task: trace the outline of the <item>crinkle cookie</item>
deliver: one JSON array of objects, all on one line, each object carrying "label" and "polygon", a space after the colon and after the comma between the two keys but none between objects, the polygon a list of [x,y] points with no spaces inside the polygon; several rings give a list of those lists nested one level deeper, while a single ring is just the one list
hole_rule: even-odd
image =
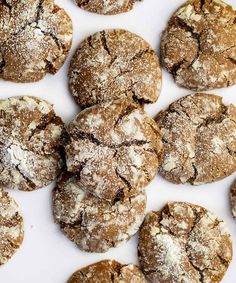
[{"label": "crinkle cookie", "polygon": [[77,175],[77,182],[79,186],[91,192],[97,196],[113,202],[115,199],[122,199],[127,196],[148,185],[155,176],[162,156],[163,149],[160,132],[154,120],[152,119],[140,108],[132,100],[122,99],[88,108],[81,112],[68,126],[68,140],[65,148],[67,157],[67,169]]},{"label": "crinkle cookie", "polygon": [[72,59],[69,70],[69,84],[70,90],[77,103],[83,108],[104,102],[110,101],[122,97],[131,97],[136,101],[140,103],[154,103],[159,96],[161,87],[161,71],[158,59],[154,51],[146,41],[137,35],[125,30],[117,29],[111,29],[98,32],[89,37],[79,45]]},{"label": "crinkle cookie", "polygon": [[147,278],[150,282],[157,283],[169,282],[172,283],[215,283],[220,282],[225,274],[232,259],[232,241],[231,236],[224,222],[218,219],[215,215],[204,208],[196,205],[182,202],[169,202],[160,212],[150,212],[146,217],[140,231],[138,251],[139,251],[139,257],[142,269]]},{"label": "crinkle cookie", "polygon": [[231,6],[219,0],[192,0],[187,2],[178,9],[171,18],[166,29],[162,35],[161,50],[162,64],[173,76],[176,82],[180,85],[193,90],[206,90],[225,87],[236,84],[236,26],[235,21],[236,17],[236,13]]},{"label": "crinkle cookie", "polygon": [[90,12],[107,15],[111,15],[123,13],[127,12],[133,9],[134,4],[139,1],[143,1],[141,0],[118,0],[120,1],[114,0],[76,0],[78,6]]},{"label": "crinkle cookie", "polygon": [[65,11],[55,4],[53,0],[0,0],[0,78],[16,82],[33,82],[41,80],[47,73],[55,74],[60,68],[64,62],[71,46],[72,38],[72,24],[71,20]]},{"label": "crinkle cookie", "polygon": [[0,100],[0,134],[1,138],[0,147],[0,186],[27,191],[31,191],[47,185],[56,178],[60,171],[63,164],[60,153],[61,140],[64,132],[64,126],[61,120],[55,113],[51,104],[44,100],[38,98],[26,96],[14,97],[4,100]]},{"label": "crinkle cookie", "polygon": [[174,183],[184,183],[188,182],[194,185],[198,185],[213,182],[224,178],[232,174],[236,169],[236,108],[233,104],[226,106],[224,105],[221,97],[208,94],[194,94],[182,98],[171,104],[168,109],[159,113],[156,119],[163,135],[164,151],[164,157],[160,169],[161,176]]},{"label": "crinkle cookie", "polygon": [[147,283],[147,282],[144,276],[137,266],[131,264],[127,265],[120,264],[120,263],[114,260],[105,260],[98,262],[81,269],[74,273],[70,278],[67,283],[125,283]]},{"label": "crinkle cookie", "polygon": [[235,181],[231,189],[230,194],[230,201],[232,210],[232,214],[235,219],[236,219],[236,183]]},{"label": "crinkle cookie", "polygon": [[53,210],[55,222],[59,224],[62,230],[68,238],[77,244],[80,249],[90,252],[105,252],[112,247],[115,247],[129,240],[138,230],[145,216],[146,200],[146,196],[144,192],[139,192],[132,196],[123,200],[116,199],[114,203],[108,202],[99,198],[84,190],[83,187],[78,186],[76,181],[73,175],[67,172],[63,173],[53,192]]},{"label": "crinkle cookie", "polygon": [[0,265],[5,264],[14,254],[19,248],[22,243],[24,235],[23,220],[22,216],[20,215],[19,208],[17,204],[11,196],[6,192],[0,189]]}]

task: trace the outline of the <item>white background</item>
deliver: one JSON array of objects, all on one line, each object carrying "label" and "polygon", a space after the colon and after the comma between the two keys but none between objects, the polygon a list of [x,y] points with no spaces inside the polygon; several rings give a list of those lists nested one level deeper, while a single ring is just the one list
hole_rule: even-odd
[{"label": "white background", "polygon": [[[102,259],[116,259],[124,263],[138,263],[136,250],[137,244],[137,236],[133,237],[129,242],[120,247],[103,254],[90,254],[81,251],[60,232],[59,228],[53,221],[51,209],[51,195],[53,184],[45,188],[30,193],[14,191],[10,191],[19,204],[24,217],[25,233],[24,241],[20,249],[9,262],[0,268],[0,283],[65,283],[69,276],[77,269]],[[17,95],[34,95],[48,100],[54,104],[57,113],[67,123],[78,113],[79,109],[68,92],[67,81],[68,64],[77,46],[84,38],[97,31],[107,28],[125,28],[140,35],[148,41],[158,53],[159,50],[160,35],[166,24],[169,17],[183,1],[177,0],[163,1],[159,0],[146,0],[136,5],[134,10],[125,14],[114,16],[102,16],[86,12],[77,7],[72,0],[59,0],[55,2],[64,7],[73,20],[74,31],[73,46],[66,63],[55,76],[48,75],[40,82],[32,84],[17,84],[0,80],[0,99]],[[147,189],[148,201],[147,211],[158,210],[168,201],[187,201],[204,206],[226,221],[232,233],[236,251],[236,221],[232,219],[228,198],[230,187],[236,175],[234,175],[215,183],[198,187],[193,187],[189,185],[174,185],[157,176]],[[160,110],[176,99],[190,93],[190,91],[176,86],[168,72],[163,71],[163,86],[160,98],[156,104],[145,108],[152,117]],[[223,96],[225,103],[236,103],[236,86],[224,89],[209,92]],[[236,278],[236,257],[235,257],[222,283],[236,283]],[[236,4],[234,0],[227,1],[236,9]]]}]

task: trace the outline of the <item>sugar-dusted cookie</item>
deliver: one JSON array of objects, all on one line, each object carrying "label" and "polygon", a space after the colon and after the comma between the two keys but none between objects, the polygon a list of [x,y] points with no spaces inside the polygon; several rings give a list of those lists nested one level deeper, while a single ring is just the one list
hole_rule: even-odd
[{"label": "sugar-dusted cookie", "polygon": [[155,102],[159,96],[161,87],[161,71],[158,59],[154,51],[148,43],[139,36],[128,31],[119,29],[111,29],[98,32],[89,37],[79,45],[72,59],[69,70],[69,84],[70,90],[77,103],[83,108],[91,106],[98,103],[110,101],[122,97],[131,97],[136,101],[142,104]]},{"label": "sugar-dusted cookie", "polygon": [[140,231],[138,252],[139,250],[139,257],[142,269],[148,280],[154,283],[170,282],[177,283],[183,282],[194,283],[208,283],[206,282],[216,283],[220,282],[225,274],[232,259],[232,241],[230,233],[224,222],[218,219],[215,215],[204,208],[196,205],[182,202],[169,202],[160,212],[150,212],[146,217]]},{"label": "sugar-dusted cookie", "polygon": [[230,197],[230,201],[232,210],[232,214],[235,219],[236,219],[236,183],[235,181],[232,187],[231,186]]}]

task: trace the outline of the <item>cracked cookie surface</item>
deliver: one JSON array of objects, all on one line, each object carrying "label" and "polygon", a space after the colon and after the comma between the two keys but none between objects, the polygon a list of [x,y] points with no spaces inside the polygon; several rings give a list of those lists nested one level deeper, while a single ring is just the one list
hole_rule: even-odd
[{"label": "cracked cookie surface", "polygon": [[80,249],[90,252],[105,252],[112,247],[115,247],[129,240],[138,230],[145,216],[146,200],[146,195],[142,190],[131,197],[121,200],[117,200],[113,203],[110,203],[91,194],[78,185],[74,176],[68,172],[64,172],[61,176],[53,193],[53,210],[55,222],[57,223],[68,238],[77,244]]},{"label": "cracked cookie surface", "polygon": [[137,35],[125,30],[114,29],[112,30],[106,30],[93,34],[80,44],[72,59],[69,70],[69,84],[70,90],[77,103],[83,108],[104,102],[110,101],[122,97],[131,97],[136,101],[140,103],[154,103],[159,96],[161,85],[161,71],[158,59],[154,51],[146,41]]},{"label": "cracked cookie surface", "polygon": [[0,0],[0,78],[16,82],[33,82],[41,80],[47,73],[55,74],[63,64],[66,58],[70,48],[72,40],[72,24],[71,20],[64,10],[60,8],[51,0]]},{"label": "cracked cookie surface", "polygon": [[236,169],[236,107],[233,105],[225,106],[222,101],[222,97],[206,94],[194,94],[182,98],[171,104],[167,110],[160,112],[156,118],[158,124],[163,135],[164,155],[160,168],[160,174],[168,180],[174,183],[184,183],[188,182],[194,185],[199,185],[220,180],[232,174]]},{"label": "cracked cookie surface", "polygon": [[236,180],[231,188],[230,195],[230,201],[232,210],[232,214],[235,219],[236,219]]},{"label": "cracked cookie surface", "polygon": [[146,279],[138,267],[132,264],[126,265],[121,264],[114,260],[105,260],[98,262],[81,269],[74,273],[70,278],[67,283],[124,283],[147,283]]},{"label": "cracked cookie surface", "polygon": [[114,201],[114,199],[122,199],[142,188],[148,185],[155,176],[162,157],[162,153],[163,147],[160,132],[154,120],[147,115],[137,104],[127,98],[123,98],[115,101],[91,107],[84,110],[71,122],[67,128],[69,137],[65,147],[67,160],[67,171],[74,172],[77,176],[77,181],[80,186],[100,197],[110,201]]},{"label": "cracked cookie surface", "polygon": [[20,215],[18,205],[10,195],[6,192],[0,189],[0,265],[5,264],[13,255],[19,248],[23,240],[24,235],[23,220],[22,216]]},{"label": "cracked cookie surface", "polygon": [[140,262],[144,273],[151,282],[159,283],[164,282],[176,283],[180,282],[193,283],[216,283],[221,281],[232,259],[232,241],[231,236],[224,222],[218,219],[215,215],[204,208],[196,205],[182,202],[170,202],[159,212],[150,212],[146,217],[141,227],[139,238],[139,244],[138,249]]},{"label": "cracked cookie surface", "polygon": [[90,12],[107,15],[111,15],[123,13],[130,11],[133,7],[135,3],[140,1],[142,0],[118,0],[120,1],[114,0],[75,0],[78,6]]},{"label": "cracked cookie surface", "polygon": [[162,64],[173,76],[177,84],[193,90],[206,90],[225,87],[232,85],[236,83],[236,12],[227,4],[219,0],[193,0],[187,2],[178,9],[171,18],[165,31],[163,32],[161,44]]},{"label": "cracked cookie surface", "polygon": [[1,138],[0,145],[0,186],[27,191],[31,191],[47,185],[56,178],[60,171],[63,164],[60,153],[61,140],[64,132],[64,126],[61,120],[55,113],[51,104],[44,100],[38,98],[26,96],[20,97],[13,97],[4,100],[0,100],[0,134]]}]

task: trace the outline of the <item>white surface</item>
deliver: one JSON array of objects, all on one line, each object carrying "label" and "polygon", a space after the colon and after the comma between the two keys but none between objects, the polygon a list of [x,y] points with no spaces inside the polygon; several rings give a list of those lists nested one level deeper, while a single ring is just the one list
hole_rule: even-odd
[{"label": "white surface", "polygon": [[[60,232],[59,228],[53,221],[51,210],[51,186],[31,193],[10,191],[19,204],[24,217],[25,225],[25,236],[23,244],[20,249],[8,263],[0,268],[0,283],[65,283],[69,276],[77,269],[102,259],[113,258],[125,263],[138,263],[136,248],[137,244],[137,236],[119,248],[113,249],[103,254],[90,254],[81,251]],[[142,3],[136,5],[132,12],[116,16],[102,16],[86,12],[80,9],[70,0],[57,0],[58,4],[64,7],[73,20],[74,32],[73,46],[66,63],[56,76],[48,75],[40,82],[32,84],[16,84],[0,80],[0,99],[16,95],[34,95],[48,100],[54,104],[57,113],[67,123],[80,111],[67,90],[67,75],[68,63],[77,45],[88,35],[105,28],[124,28],[143,36],[158,52],[160,35],[172,13],[183,1],[175,0],[162,1],[158,0],[146,0]],[[160,209],[167,201],[187,201],[204,206],[226,221],[234,238],[234,247],[236,251],[236,221],[232,220],[228,198],[229,189],[236,175],[219,182],[199,187],[192,187],[188,185],[174,185],[157,176],[147,189],[148,199],[148,211]],[[191,92],[178,87],[167,72],[163,71],[163,89],[158,102],[154,105],[146,107],[149,114],[154,115],[161,109],[178,98]],[[223,96],[226,103],[236,103],[236,86],[211,92]],[[235,257],[222,283],[236,283],[236,257]],[[236,8],[236,4],[234,0],[227,1]]]}]

